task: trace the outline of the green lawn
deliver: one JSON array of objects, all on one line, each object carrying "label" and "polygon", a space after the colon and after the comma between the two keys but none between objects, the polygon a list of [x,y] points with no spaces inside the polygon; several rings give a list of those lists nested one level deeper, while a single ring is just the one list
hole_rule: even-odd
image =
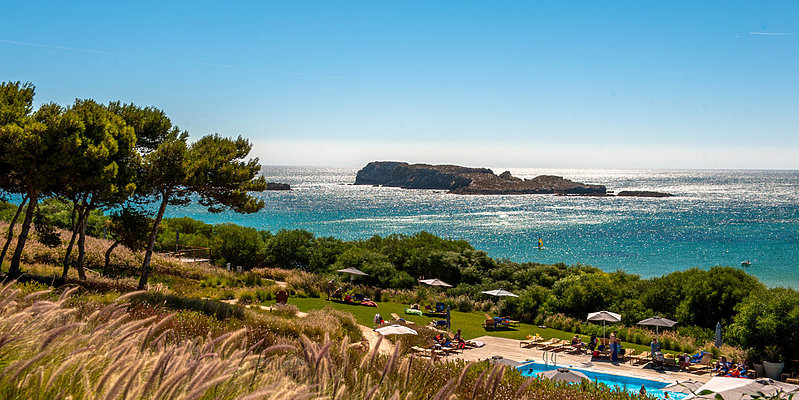
[{"label": "green lawn", "polygon": [[[548,328],[540,328],[536,326],[522,323],[519,327],[487,331],[482,326],[485,313],[467,313],[456,311],[451,311],[451,324],[453,332],[461,328],[463,338],[470,339],[486,335],[521,340],[526,339],[527,335],[538,334],[546,339],[554,338],[570,340],[575,333]],[[419,324],[427,324],[436,318],[424,316],[407,315],[403,313],[407,306],[403,304],[384,302],[377,302],[378,308],[328,301],[323,298],[290,298],[289,303],[296,305],[300,310],[306,312],[310,310],[319,309],[329,306],[353,314],[359,323],[366,326],[373,326],[373,318],[375,313],[379,313],[386,320],[390,320],[392,312],[409,321]],[[629,349],[635,349],[639,351],[649,351],[649,346],[623,342],[623,347]],[[588,343],[589,337],[585,335],[581,335],[583,342]],[[268,305],[274,304],[274,300],[263,304]]]}]

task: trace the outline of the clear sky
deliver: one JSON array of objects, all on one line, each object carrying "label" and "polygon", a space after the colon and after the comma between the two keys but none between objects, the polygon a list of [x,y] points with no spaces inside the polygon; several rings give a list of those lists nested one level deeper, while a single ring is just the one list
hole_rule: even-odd
[{"label": "clear sky", "polygon": [[37,102],[71,103],[75,98],[121,101],[160,107],[194,137],[210,133],[247,136],[254,142],[254,153],[266,164],[359,166],[370,160],[387,159],[419,162],[538,167],[799,168],[799,1],[417,1],[326,1],[180,2],[176,1],[86,2],[0,0],[0,80],[32,81],[37,87]]}]

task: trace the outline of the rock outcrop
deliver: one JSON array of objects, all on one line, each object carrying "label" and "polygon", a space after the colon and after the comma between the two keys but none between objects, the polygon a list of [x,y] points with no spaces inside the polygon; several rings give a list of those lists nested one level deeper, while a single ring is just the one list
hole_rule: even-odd
[{"label": "rock outcrop", "polygon": [[447,190],[454,194],[547,194],[605,196],[607,191],[605,186],[584,184],[556,176],[544,175],[529,179],[521,179],[513,176],[507,171],[499,175],[494,174],[492,170],[485,168],[472,168],[450,165],[410,164],[402,162],[371,162],[357,173],[355,185],[377,185],[415,189],[430,189]]},{"label": "rock outcrop", "polygon": [[289,184],[282,183],[268,182],[267,182],[265,191],[266,190],[291,190],[291,188]]},{"label": "rock outcrop", "polygon": [[674,195],[668,193],[649,191],[622,191],[617,194],[617,196],[638,197],[670,197]]}]

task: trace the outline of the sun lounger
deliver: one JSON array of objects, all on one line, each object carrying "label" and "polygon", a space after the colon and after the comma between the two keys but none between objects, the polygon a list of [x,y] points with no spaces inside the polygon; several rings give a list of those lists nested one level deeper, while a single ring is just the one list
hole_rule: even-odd
[{"label": "sun lounger", "polygon": [[559,339],[553,338],[547,341],[539,342],[533,344],[534,347],[538,347],[539,349],[543,349],[543,348],[554,344],[559,342]]},{"label": "sun lounger", "polygon": [[553,352],[570,351],[574,349],[570,342],[565,340],[550,350],[549,351]]},{"label": "sun lounger", "polygon": [[649,362],[651,358],[650,356],[650,352],[645,351],[641,353],[636,355],[631,355],[630,358],[630,362],[632,365],[636,365],[643,364]]},{"label": "sun lounger", "polygon": [[394,322],[398,323],[413,324],[414,324],[414,322],[405,320],[406,319],[401,318],[398,314],[394,313],[389,314],[392,316]]},{"label": "sun lounger", "polygon": [[564,343],[569,344],[569,342],[562,340],[557,339],[556,341],[548,345],[542,347],[541,349],[545,351],[548,351],[553,350],[557,348],[560,348]]},{"label": "sun lounger", "polygon": [[687,371],[691,373],[698,374],[707,373],[711,371],[712,357],[710,353],[704,353],[701,359],[698,363],[687,366]]},{"label": "sun lounger", "polygon": [[542,337],[538,336],[533,336],[535,337],[528,336],[528,340],[522,341],[520,341],[520,347],[532,348],[536,346],[537,343],[542,341],[544,340]]}]

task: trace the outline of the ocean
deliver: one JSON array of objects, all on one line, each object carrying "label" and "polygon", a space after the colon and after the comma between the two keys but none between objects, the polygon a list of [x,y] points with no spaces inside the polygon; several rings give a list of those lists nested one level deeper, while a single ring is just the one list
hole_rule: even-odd
[{"label": "ocean", "polygon": [[[167,209],[167,217],[187,216],[210,223],[230,222],[263,230],[306,229],[318,236],[329,236],[349,240],[396,233],[409,234],[425,231],[444,237],[465,240],[492,257],[524,262],[587,264],[609,271],[622,270],[648,278],[694,267],[705,268],[720,265],[743,268],[769,286],[787,286],[799,288],[799,171],[747,170],[644,170],[507,168],[515,177],[530,178],[543,174],[557,175],[580,182],[606,185],[609,190],[651,190],[675,194],[670,198],[587,197],[543,195],[454,195],[439,191],[353,185],[358,168],[263,166],[262,173],[268,180],[291,184],[292,191],[270,191],[256,194],[267,203],[263,210],[255,214],[241,215],[230,212],[210,214],[197,204]],[[751,267],[740,267],[743,260],[751,260]],[[540,237],[545,245],[539,250],[537,244]],[[498,174],[506,168],[491,168]]]}]

